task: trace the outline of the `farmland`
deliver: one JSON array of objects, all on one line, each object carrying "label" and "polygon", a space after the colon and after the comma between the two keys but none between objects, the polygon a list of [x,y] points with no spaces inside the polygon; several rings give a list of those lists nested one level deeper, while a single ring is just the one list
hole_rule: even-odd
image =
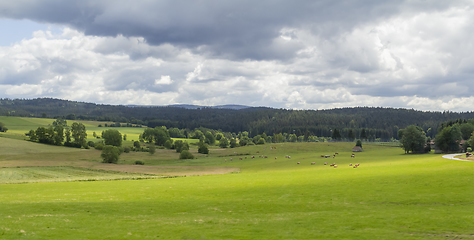
[{"label": "farmland", "polygon": [[[100,151],[51,146],[0,136],[0,235],[2,239],[98,239],[341,239],[474,239],[474,186],[473,182],[474,162],[452,161],[435,154],[405,154],[401,148],[386,145],[364,144],[364,152],[356,154],[356,158],[350,158],[353,143],[287,143],[269,144],[229,149],[211,149],[210,155],[202,155],[191,149],[198,159],[179,160],[174,150],[158,149],[154,155],[138,152],[120,155],[119,164],[101,164]],[[145,166],[130,165],[136,160],[144,160]],[[339,152],[334,159],[319,156]],[[338,168],[328,167],[324,162],[337,163]],[[359,168],[349,167],[351,163],[361,163]],[[12,134],[22,134],[11,126]],[[17,182],[31,182],[23,184],[10,184]],[[163,176],[178,176],[170,179]]]}]

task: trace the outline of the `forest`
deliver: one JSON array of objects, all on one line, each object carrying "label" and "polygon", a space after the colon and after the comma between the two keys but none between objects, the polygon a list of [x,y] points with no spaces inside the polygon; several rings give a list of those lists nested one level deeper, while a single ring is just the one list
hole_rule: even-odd
[{"label": "forest", "polygon": [[451,121],[459,121],[459,119],[474,119],[474,112],[453,112],[449,111],[439,112],[420,111],[412,109],[386,108],[376,107],[360,107],[319,110],[304,110],[276,109],[264,107],[252,107],[236,109],[201,107],[190,109],[178,106],[134,106],[110,105],[80,102],[49,98],[38,98],[36,99],[0,99],[0,115],[5,116],[62,118],[69,120],[91,120],[126,123],[129,127],[143,125],[153,128],[157,126],[165,126],[169,128],[189,129],[204,128],[215,129],[224,132],[237,133],[247,131],[250,138],[261,134],[272,135],[282,133],[304,136],[333,137],[336,131],[341,140],[350,140],[354,138],[361,138],[370,141],[380,140],[385,141],[397,138],[398,131],[410,125],[418,126],[425,132],[427,137],[434,138],[442,124]]}]

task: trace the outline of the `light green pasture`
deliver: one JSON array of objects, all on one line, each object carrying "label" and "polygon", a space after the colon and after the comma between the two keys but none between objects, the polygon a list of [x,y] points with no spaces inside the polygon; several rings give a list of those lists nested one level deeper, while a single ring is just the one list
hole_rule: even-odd
[{"label": "light green pasture", "polygon": [[[35,130],[39,127],[49,127],[56,119],[40,118],[14,117],[0,116],[0,122],[4,123],[8,129],[7,133],[0,133],[0,136],[11,138],[24,140],[29,138],[25,137],[25,133],[27,133],[31,130]],[[108,129],[114,129],[119,131],[122,135],[127,135],[127,139],[124,143],[124,146],[132,146],[134,141],[139,141],[139,135],[144,132],[145,127],[98,127],[99,125],[104,126],[105,124],[109,125],[114,122],[89,121],[73,120],[66,120],[69,126],[76,122],[82,123],[86,128],[88,141],[98,142],[103,140],[92,137],[94,132],[100,137],[102,132]],[[181,140],[186,141],[191,144],[199,142],[199,139],[182,139],[176,138],[175,140]],[[193,148],[197,147],[191,146]]]},{"label": "light green pasture", "polygon": [[[208,157],[202,156],[195,160],[177,161],[150,158],[148,164],[183,166],[239,166],[242,173],[147,180],[37,183],[29,184],[0,184],[0,238],[8,239],[229,239],[474,239],[474,186],[473,182],[474,162],[463,162],[444,159],[438,154],[405,155],[400,148],[364,144],[364,153],[356,153],[356,159],[350,157],[353,144],[339,143],[286,143],[221,150],[213,150]],[[321,158],[320,155],[330,154],[339,153],[334,159]],[[324,162],[339,164],[337,168],[328,167]],[[359,168],[348,167],[349,163],[361,163]]]}]

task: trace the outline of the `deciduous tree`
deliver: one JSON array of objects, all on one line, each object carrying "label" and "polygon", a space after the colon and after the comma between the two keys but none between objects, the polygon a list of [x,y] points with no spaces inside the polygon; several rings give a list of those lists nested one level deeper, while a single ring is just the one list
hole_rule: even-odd
[{"label": "deciduous tree", "polygon": [[62,145],[62,144],[64,140],[64,130],[63,125],[56,125],[54,128],[54,138],[53,136],[54,144],[57,145]]},{"label": "deciduous tree", "polygon": [[459,151],[459,146],[460,142],[462,139],[462,134],[458,125],[452,125],[454,126],[449,126],[442,129],[436,136],[435,141],[435,145],[444,152],[455,152]]},{"label": "deciduous tree", "polygon": [[7,132],[8,128],[6,127],[4,123],[0,122],[0,132]]},{"label": "deciduous tree", "polygon": [[121,133],[117,130],[113,129],[109,129],[102,132],[102,137],[104,140],[105,145],[110,145],[119,147],[122,146],[122,137]]},{"label": "deciduous tree", "polygon": [[401,140],[401,144],[404,149],[406,153],[413,152],[411,153],[421,152],[425,149],[424,148],[426,142],[426,138],[425,133],[420,127],[412,125],[409,126],[403,130],[403,136]]},{"label": "deciduous tree", "polygon": [[115,146],[107,145],[103,147],[101,155],[102,158],[104,163],[117,163],[119,158],[120,152],[120,150]]},{"label": "deciduous tree", "polygon": [[198,153],[204,154],[208,154],[209,152],[208,145],[203,142],[199,142],[198,147]]},{"label": "deciduous tree", "polygon": [[227,148],[229,145],[228,139],[224,137],[222,137],[219,142],[219,147],[223,148]]},{"label": "deciduous tree", "polygon": [[181,140],[177,140],[175,141],[174,142],[174,147],[176,150],[176,152],[182,152],[184,150],[189,150],[189,146],[187,142],[185,140],[184,142]]},{"label": "deciduous tree", "polygon": [[210,145],[214,145],[216,141],[216,140],[214,136],[211,132],[207,131],[206,130],[205,137],[205,143],[209,144]]},{"label": "deciduous tree", "polygon": [[81,147],[86,146],[86,143],[87,135],[85,126],[81,123],[74,122],[71,127],[71,134],[73,139],[74,139],[73,143],[75,147]]}]

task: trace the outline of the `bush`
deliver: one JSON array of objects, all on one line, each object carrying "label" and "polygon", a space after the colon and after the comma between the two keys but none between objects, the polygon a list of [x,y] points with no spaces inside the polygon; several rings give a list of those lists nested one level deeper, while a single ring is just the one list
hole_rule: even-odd
[{"label": "bush", "polygon": [[104,163],[117,163],[119,158],[120,152],[120,151],[117,147],[109,145],[105,145],[103,149],[101,155],[102,158]]},{"label": "bush", "polygon": [[171,149],[172,147],[172,140],[168,140],[164,143],[164,147],[167,149]]},{"label": "bush", "polygon": [[194,156],[187,150],[182,150],[180,154],[179,159],[194,159]]},{"label": "bush", "polygon": [[228,139],[224,137],[223,136],[219,142],[219,147],[223,148],[227,148],[229,144]]},{"label": "bush", "polygon": [[125,153],[128,153],[132,150],[128,147],[125,147],[124,150]]},{"label": "bush", "polygon": [[201,143],[198,149],[198,153],[204,154],[208,154],[209,152],[209,150],[207,144],[202,143],[202,145]]},{"label": "bush", "polygon": [[239,142],[239,145],[242,146],[246,146],[247,145],[249,141],[248,137],[242,137]]},{"label": "bush", "polygon": [[99,144],[95,144],[94,148],[98,150],[103,150],[104,146],[102,143],[97,143]]},{"label": "bush", "polygon": [[236,140],[237,139],[231,139],[230,142],[230,147],[233,148],[240,146],[239,145]]},{"label": "bush", "polygon": [[134,144],[133,144],[135,148],[140,148],[140,142],[136,141],[135,140]]},{"label": "bush", "polygon": [[187,142],[185,141],[183,142],[182,140],[178,140],[174,142],[174,147],[176,150],[176,152],[182,152],[184,150],[189,150],[189,146]]},{"label": "bush", "polygon": [[95,143],[92,141],[88,141],[87,145],[90,147],[95,147]]},{"label": "bush", "polygon": [[0,132],[7,132],[8,128],[5,127],[5,124],[4,124],[0,122]]},{"label": "bush", "polygon": [[153,143],[148,149],[148,151],[152,156],[156,151],[156,149]]},{"label": "bush", "polygon": [[135,165],[142,165],[146,164],[142,161],[139,160],[135,161]]}]

